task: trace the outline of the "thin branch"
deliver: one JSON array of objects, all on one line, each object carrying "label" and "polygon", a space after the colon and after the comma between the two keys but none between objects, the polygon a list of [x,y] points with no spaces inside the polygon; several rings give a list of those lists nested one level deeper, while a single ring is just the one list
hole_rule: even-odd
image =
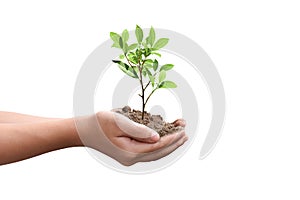
[{"label": "thin branch", "polygon": [[152,91],[147,98],[144,104],[145,107],[149,99],[152,95],[158,88],[153,89]]},{"label": "thin branch", "polygon": [[[132,63],[128,58],[126,54],[124,54],[127,61],[132,68],[134,67],[132,64]],[[134,63],[133,62],[133,64],[134,64]]]},{"label": "thin branch", "polygon": [[150,83],[150,80],[146,85],[144,89],[145,90],[146,90]]},{"label": "thin branch", "polygon": [[138,66],[140,78],[139,76],[140,83],[143,91],[144,93],[143,79],[142,73],[142,69],[139,64]]},{"label": "thin branch", "polygon": [[145,91],[143,83],[143,81],[142,68],[140,64],[140,60],[138,60],[138,66],[137,64],[139,71],[139,75],[140,75],[139,79],[142,91],[142,94],[140,95],[142,99],[142,121],[144,118],[145,104],[144,105],[145,99]]}]

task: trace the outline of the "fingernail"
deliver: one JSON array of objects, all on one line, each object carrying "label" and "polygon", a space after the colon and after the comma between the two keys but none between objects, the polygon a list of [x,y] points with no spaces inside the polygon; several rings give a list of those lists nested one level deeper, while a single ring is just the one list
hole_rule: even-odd
[{"label": "fingernail", "polygon": [[157,141],[160,137],[158,133],[154,131],[153,131],[151,136],[151,140]]},{"label": "fingernail", "polygon": [[181,130],[183,131],[178,132],[178,136],[179,134],[181,138],[183,136],[185,135],[185,131]]},{"label": "fingernail", "polygon": [[184,141],[187,141],[189,139],[188,136],[185,136]]}]

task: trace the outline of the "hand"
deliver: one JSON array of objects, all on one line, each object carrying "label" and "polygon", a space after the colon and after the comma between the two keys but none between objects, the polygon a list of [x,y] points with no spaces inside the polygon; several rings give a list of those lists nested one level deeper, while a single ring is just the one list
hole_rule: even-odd
[{"label": "hand", "polygon": [[[77,126],[79,133],[84,145],[95,149],[113,158],[125,166],[129,166],[139,162],[144,162],[157,160],[169,154],[183,144],[188,139],[184,131],[168,135],[161,138],[159,136],[155,131],[143,125],[136,123],[125,117],[117,113],[108,111],[106,112],[98,112],[95,117],[90,117],[85,120],[77,120]],[[172,122],[177,126],[185,126],[185,121],[181,119]],[[98,123],[98,127],[95,127],[96,123]],[[92,130],[87,131],[87,127]]]}]

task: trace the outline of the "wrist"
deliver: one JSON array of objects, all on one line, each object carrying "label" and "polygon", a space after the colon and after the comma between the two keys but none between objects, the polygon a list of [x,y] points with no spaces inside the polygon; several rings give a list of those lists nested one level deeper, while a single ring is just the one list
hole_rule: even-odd
[{"label": "wrist", "polygon": [[74,118],[70,118],[68,119],[64,119],[60,122],[65,126],[66,130],[66,132],[65,133],[67,137],[67,146],[69,147],[73,147],[84,146],[81,140],[76,127],[76,123]]},{"label": "wrist", "polygon": [[75,117],[70,119],[66,119],[70,122],[68,122],[72,134],[70,136],[70,142],[72,146],[84,146],[92,148],[94,148],[95,144],[94,145],[95,141],[99,141],[99,133],[102,133],[99,128],[99,124],[98,123],[99,117],[98,113],[90,115]]}]

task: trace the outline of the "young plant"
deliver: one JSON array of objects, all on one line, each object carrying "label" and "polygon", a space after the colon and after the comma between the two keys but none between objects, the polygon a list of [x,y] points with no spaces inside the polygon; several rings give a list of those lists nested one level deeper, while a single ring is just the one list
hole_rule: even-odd
[{"label": "young plant", "polygon": [[[136,42],[128,45],[129,34],[126,28],[121,35],[110,31],[110,38],[112,39],[113,43],[112,47],[121,49],[123,53],[119,55],[120,60],[112,60],[113,62],[118,64],[118,66],[124,73],[133,78],[138,79],[141,87],[141,94],[139,94],[142,100],[142,119],[144,119],[144,114],[146,105],[151,97],[155,91],[161,88],[176,88],[177,86],[175,83],[169,80],[165,80],[166,78],[166,71],[170,70],[175,66],[172,64],[165,64],[161,66],[156,58],[161,57],[161,55],[158,51],[162,48],[168,43],[169,39],[167,38],[161,38],[156,41],[156,36],[154,28],[152,26],[147,37],[144,37],[144,33],[142,29],[136,24],[135,34],[136,38]],[[146,90],[150,84],[152,87],[151,91],[147,97],[146,94]]]}]

